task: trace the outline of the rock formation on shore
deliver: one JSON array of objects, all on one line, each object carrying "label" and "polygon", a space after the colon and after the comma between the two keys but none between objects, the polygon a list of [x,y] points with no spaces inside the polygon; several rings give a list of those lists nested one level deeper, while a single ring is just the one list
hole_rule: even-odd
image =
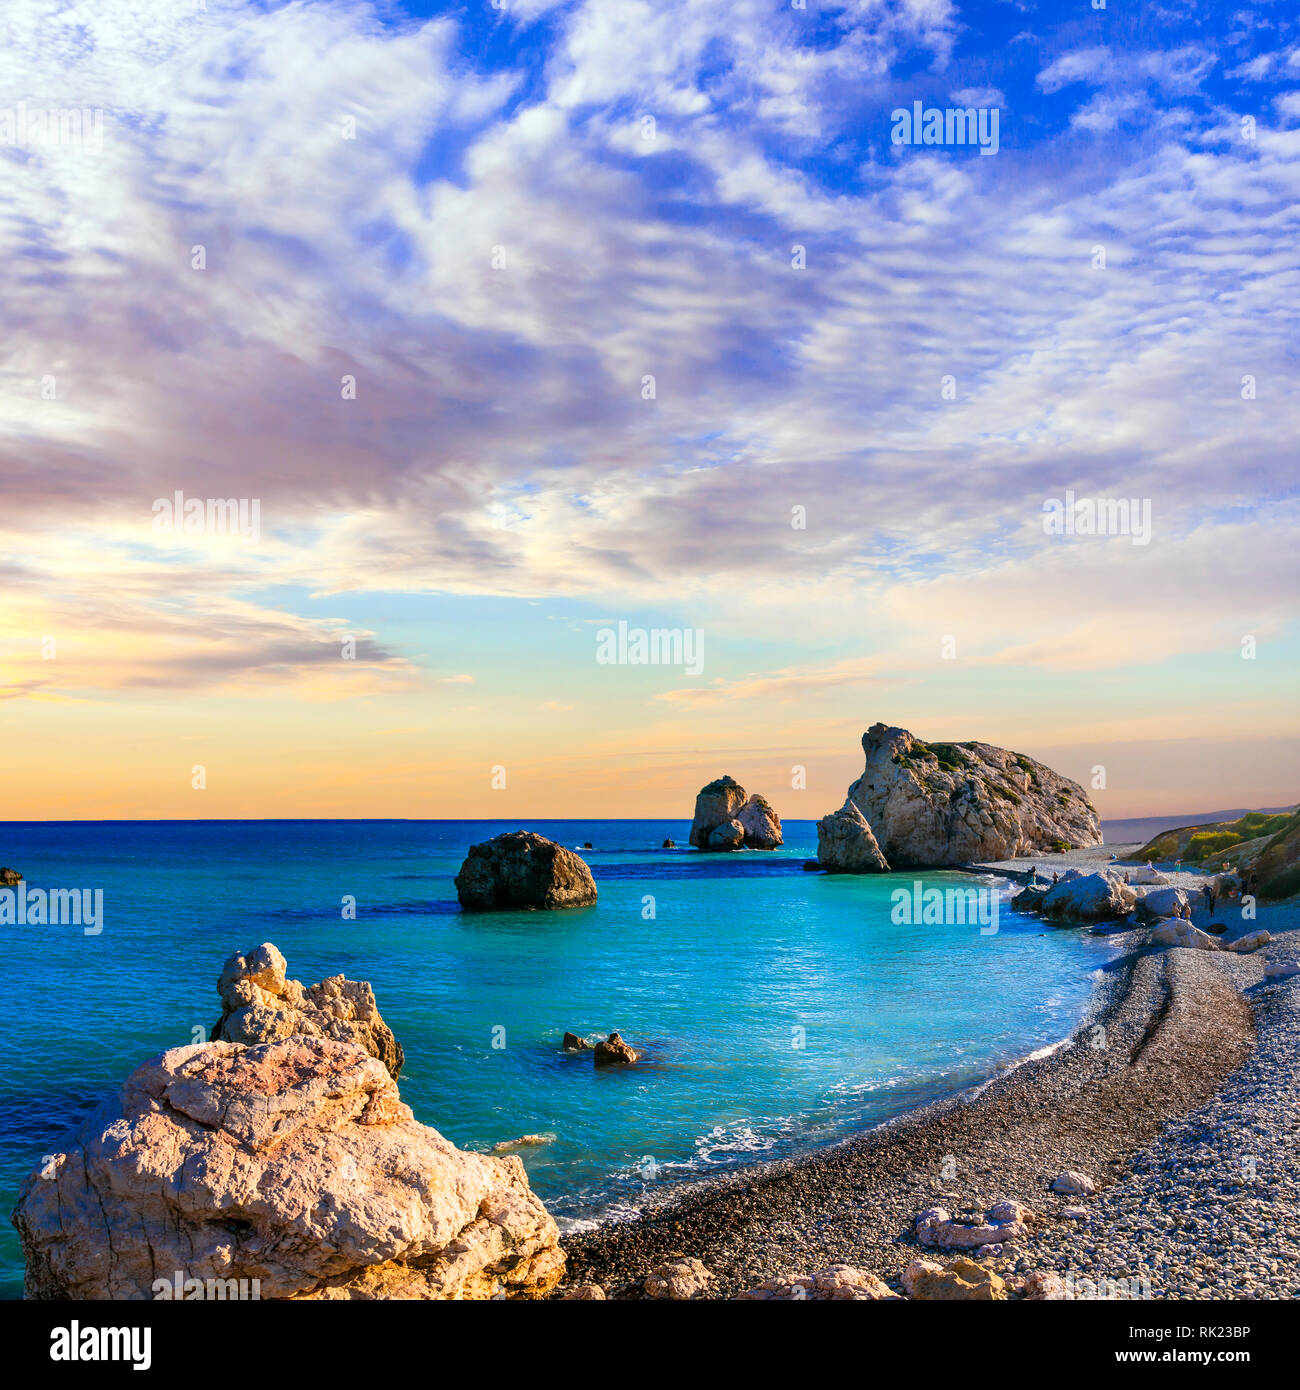
[{"label": "rock formation on shore", "polygon": [[879,852],[894,869],[995,861],[1057,849],[1085,847],[1102,844],[1099,816],[1081,787],[1032,758],[979,742],[924,744],[905,729],[877,723],[863,735],[864,773],[849,787],[844,815],[850,803],[858,809],[874,836]]},{"label": "rock formation on shore", "polygon": [[252,1048],[222,1041],[171,1049],[141,1066],[26,1180],[13,1216],[25,1252],[27,1296],[39,1299],[148,1300],[160,1279],[257,1280],[262,1299],[477,1299],[543,1297],[559,1282],[565,1266],[555,1223],[531,1192],[520,1159],[466,1153],[414,1119],[385,1067],[356,1044],[297,1036]]},{"label": "rock formation on shore", "polygon": [[587,864],[575,853],[531,831],[507,832],[471,847],[455,881],[459,902],[464,909],[474,911],[573,908],[596,903],[597,889]]},{"label": "rock formation on shore", "polygon": [[747,797],[743,788],[729,776],[723,776],[708,784],[698,792],[689,840],[691,846],[708,850],[731,850],[743,848],[769,850],[782,846],[783,838],[780,818],[765,798],[757,794]]},{"label": "rock formation on shore", "polygon": [[291,1036],[322,1037],[355,1044],[383,1063],[393,1078],[399,1078],[404,1059],[403,1049],[379,1012],[371,985],[363,981],[350,981],[340,974],[305,988],[299,981],[287,979],[287,963],[278,949],[269,942],[227,960],[217,986],[222,1004],[222,1014],[212,1033],[212,1040],[250,1045],[280,1041]]}]

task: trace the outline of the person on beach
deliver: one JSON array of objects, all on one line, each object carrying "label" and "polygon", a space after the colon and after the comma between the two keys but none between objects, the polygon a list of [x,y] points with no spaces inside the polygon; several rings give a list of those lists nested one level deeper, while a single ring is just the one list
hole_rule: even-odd
[{"label": "person on beach", "polygon": [[1123,878],[1123,883],[1127,885],[1131,883],[1131,879],[1129,871],[1125,871]]},{"label": "person on beach", "polygon": [[1054,871],[1052,877],[1052,885],[1055,886],[1059,883],[1059,872]]},{"label": "person on beach", "polygon": [[1201,891],[1206,903],[1208,913],[1212,915],[1215,908],[1215,894],[1211,885],[1204,885]]}]

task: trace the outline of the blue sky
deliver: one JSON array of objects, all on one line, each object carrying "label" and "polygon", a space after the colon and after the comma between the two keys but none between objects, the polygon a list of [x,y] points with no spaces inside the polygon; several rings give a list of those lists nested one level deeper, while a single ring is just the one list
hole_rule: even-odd
[{"label": "blue sky", "polygon": [[[519,811],[615,813],[633,789],[648,814],[673,804],[756,748],[801,749],[831,810],[854,772],[856,738],[881,717],[928,738],[988,737],[1085,772],[1155,742],[1167,750],[1110,788],[1114,814],[1294,800],[1300,5],[506,0],[504,6],[372,5],[361,0],[9,0],[0,16],[0,156],[7,349],[0,363],[8,584],[0,636],[5,702],[24,743],[53,739],[68,752],[31,811],[192,814],[179,764],[209,739],[230,800],[207,814],[322,806],[498,814],[483,770],[510,760],[527,790]],[[668,668],[595,668],[594,633],[603,621],[704,630],[707,668],[698,679]],[[151,502],[175,492],[259,499],[263,530],[255,543],[151,532]],[[894,146],[890,112],[915,102],[999,111],[999,148]],[[1130,498],[1151,506],[1152,536],[1061,539],[1043,532],[1042,506],[1068,489],[1085,498]],[[53,145],[15,134],[20,108],[103,112],[103,139]],[[83,791],[75,758],[99,759],[106,729],[131,731],[134,768],[111,790],[111,757]],[[793,754],[757,760],[778,802]],[[358,659],[343,666],[340,640],[357,636]]]}]

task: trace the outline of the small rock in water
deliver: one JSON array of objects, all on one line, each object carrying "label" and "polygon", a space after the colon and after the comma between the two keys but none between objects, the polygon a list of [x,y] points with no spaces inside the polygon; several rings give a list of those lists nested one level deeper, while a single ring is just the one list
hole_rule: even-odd
[{"label": "small rock in water", "polygon": [[624,1041],[616,1030],[611,1033],[608,1039],[597,1043],[594,1048],[594,1062],[595,1066],[628,1065],[637,1062],[639,1054]]},{"label": "small rock in water", "polygon": [[563,1036],[562,1047],[565,1051],[578,1051],[589,1050],[591,1045],[583,1038],[571,1032],[566,1031]]},{"label": "small rock in water", "polygon": [[685,1257],[670,1261],[655,1268],[644,1282],[645,1292],[652,1298],[668,1300],[686,1300],[703,1291],[713,1279],[713,1274],[695,1257]]},{"label": "small rock in water", "polygon": [[540,1146],[553,1142],[555,1136],[550,1134],[525,1134],[512,1140],[499,1142],[493,1145],[489,1151],[494,1154],[508,1153],[522,1147]]},{"label": "small rock in water", "polygon": [[675,841],[670,838],[663,840],[662,848],[666,849],[675,848]]}]

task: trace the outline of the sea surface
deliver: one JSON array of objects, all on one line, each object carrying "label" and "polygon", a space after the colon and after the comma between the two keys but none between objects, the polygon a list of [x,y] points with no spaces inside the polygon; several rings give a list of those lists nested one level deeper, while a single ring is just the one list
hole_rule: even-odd
[{"label": "sea surface", "polygon": [[[512,822],[331,821],[15,823],[0,825],[0,862],[24,871],[28,887],[103,889],[104,930],[90,937],[74,926],[0,925],[5,965],[0,1003],[0,1197],[6,1217],[26,1176],[74,1123],[150,1054],[202,1038],[220,1014],[214,983],[227,956],[268,940],[278,945],[304,984],[338,973],[372,982],[382,1012],[407,1051],[400,1092],[419,1118],[461,1146],[481,1148],[531,1132],[555,1136],[548,1145],[520,1151],[535,1189],[566,1228],[632,1212],[652,1191],[743,1163],[810,1150],[976,1082],[1070,1031],[1085,1010],[1093,973],[1114,955],[1106,937],[1050,928],[1003,907],[995,933],[970,925],[904,925],[891,920],[891,893],[899,887],[993,887],[1001,881],[957,874],[828,877],[801,869],[817,848],[814,822],[786,822],[783,850],[711,856],[686,849],[689,821],[532,821],[528,827],[584,853],[600,889],[595,908],[546,913],[462,914],[452,880],[469,845],[519,825]],[[636,1069],[602,1071],[559,1047],[566,1029],[594,1039],[616,1028],[645,1055]],[[0,1296],[21,1296],[20,1246],[7,1219],[0,1234]],[[344,918],[344,898],[356,899],[356,920]]]}]

